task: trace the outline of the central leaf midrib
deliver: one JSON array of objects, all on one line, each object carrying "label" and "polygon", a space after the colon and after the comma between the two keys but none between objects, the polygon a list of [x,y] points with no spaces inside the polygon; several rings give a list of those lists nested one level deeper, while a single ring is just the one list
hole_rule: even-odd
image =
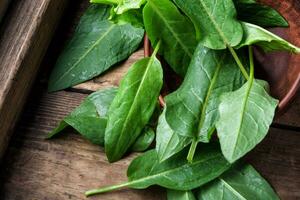
[{"label": "central leaf midrib", "polygon": [[60,81],[62,79],[71,71],[78,66],[79,62],[80,64],[84,58],[99,44],[108,34],[115,26],[116,25],[112,24],[111,25],[107,31],[97,40],[95,42],[79,59],[73,64],[71,68],[70,68],[64,73],[60,76],[60,78],[56,80],[56,82]]},{"label": "central leaf midrib", "polygon": [[217,23],[214,19],[214,18],[210,13],[206,5],[203,1],[204,0],[199,0],[200,4],[203,8],[205,12],[208,16],[214,27],[217,31],[224,42],[224,44],[228,46],[229,45],[229,41],[228,43],[226,36],[223,33],[219,27]]},{"label": "central leaf midrib", "polygon": [[200,136],[200,132],[202,128],[205,118],[205,114],[208,104],[209,99],[211,95],[213,88],[214,87],[221,68],[221,61],[225,58],[226,54],[224,54],[220,62],[217,61],[217,68],[213,76],[213,78],[211,82],[206,96],[205,99],[202,109],[201,114],[200,120],[198,125],[197,136]]},{"label": "central leaf midrib", "polygon": [[192,164],[188,163],[185,164],[174,168],[167,171],[164,171],[160,173],[153,175],[149,175],[148,177],[140,178],[136,180],[130,181],[128,182],[128,186],[132,185],[149,180],[154,179],[157,177],[161,176],[165,176],[165,175],[173,172],[181,168],[184,168],[186,166],[194,166],[200,163],[210,161],[208,160],[212,160],[218,157],[219,157],[219,155],[215,155],[205,159],[193,162]]},{"label": "central leaf midrib", "polygon": [[234,141],[233,150],[231,153],[231,157],[232,157],[236,150],[238,141],[241,134],[240,134],[243,123],[246,110],[247,106],[247,102],[250,95],[250,93],[253,83],[253,77],[250,77],[250,81],[249,79],[247,90],[246,93],[242,106],[241,118],[237,133],[238,133],[237,136],[236,140]]},{"label": "central leaf midrib", "polygon": [[221,178],[218,179],[223,183],[223,185],[227,188],[234,194],[238,197],[244,200],[248,200],[246,198],[237,191],[234,189],[236,188],[234,188],[228,183],[223,179]]},{"label": "central leaf midrib", "polygon": [[150,1],[152,0],[148,1],[149,4],[155,11],[163,21],[164,22],[166,26],[176,39],[180,45],[181,45],[183,49],[191,59],[193,55],[193,53],[189,51],[188,47],[186,47],[179,37],[178,37],[176,33],[173,29],[168,23],[166,18],[164,16],[155,5],[155,4]]}]

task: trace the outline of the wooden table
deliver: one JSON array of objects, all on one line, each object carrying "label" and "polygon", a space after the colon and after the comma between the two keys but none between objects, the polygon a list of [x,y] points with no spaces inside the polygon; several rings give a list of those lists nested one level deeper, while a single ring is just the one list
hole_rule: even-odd
[{"label": "wooden table", "polygon": [[[126,180],[126,169],[135,154],[114,164],[108,164],[103,149],[88,142],[75,133],[73,129],[67,129],[64,135],[56,139],[50,140],[44,139],[48,132],[52,130],[62,118],[66,115],[84,99],[90,91],[118,84],[119,80],[132,62],[142,55],[142,51],[138,51],[129,61],[122,63],[122,67],[116,68],[90,82],[80,85],[69,90],[50,94],[46,92],[47,77],[65,41],[70,35],[80,12],[87,5],[83,3],[71,6],[65,15],[61,25],[43,62],[42,69],[29,98],[25,109],[19,122],[1,167],[1,188],[0,199],[9,200],[60,200],[69,199],[76,200],[85,199],[83,192],[88,189],[121,182]],[[283,200],[293,200],[300,199],[300,92],[295,102],[285,115],[277,119],[274,123],[267,138],[253,151],[246,158],[271,184]],[[165,199],[165,192],[155,186],[147,190],[140,191],[127,189],[91,198],[91,199],[112,200],[120,199],[125,200],[156,200]]]}]

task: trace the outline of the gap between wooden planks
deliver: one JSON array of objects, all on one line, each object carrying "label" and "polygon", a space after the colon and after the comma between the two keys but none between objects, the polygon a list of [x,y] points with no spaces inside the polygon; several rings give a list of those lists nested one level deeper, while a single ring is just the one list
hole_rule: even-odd
[{"label": "gap between wooden planks", "polygon": [[13,128],[25,101],[32,84],[38,71],[38,69],[61,15],[66,5],[67,0],[17,0],[12,2],[10,9],[6,16],[1,23],[0,38],[0,123],[0,160],[6,148]]}]

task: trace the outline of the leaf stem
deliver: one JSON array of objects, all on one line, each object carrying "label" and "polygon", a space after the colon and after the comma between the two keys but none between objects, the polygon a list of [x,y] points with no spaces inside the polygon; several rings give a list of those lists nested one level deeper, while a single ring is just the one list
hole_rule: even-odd
[{"label": "leaf stem", "polygon": [[126,183],[122,183],[117,185],[109,186],[101,188],[89,190],[86,193],[85,191],[85,195],[88,196],[86,197],[94,195],[108,192],[119,189],[123,188],[130,185],[132,183],[130,182],[124,182]]},{"label": "leaf stem", "polygon": [[249,46],[248,49],[249,49],[249,53],[250,67],[250,79],[251,81],[254,77],[254,64],[253,53],[252,46]]},{"label": "leaf stem", "polygon": [[187,158],[188,162],[191,163],[193,162],[193,158],[197,147],[198,142],[197,139],[193,139],[192,143],[189,150]]},{"label": "leaf stem", "polygon": [[155,57],[157,54],[157,53],[159,50],[161,44],[161,40],[159,40],[159,41],[156,45],[151,57]]},{"label": "leaf stem", "polygon": [[231,46],[227,45],[228,48],[235,60],[243,75],[247,80],[249,80],[249,76],[246,69],[245,68],[242,63],[235,51]]}]

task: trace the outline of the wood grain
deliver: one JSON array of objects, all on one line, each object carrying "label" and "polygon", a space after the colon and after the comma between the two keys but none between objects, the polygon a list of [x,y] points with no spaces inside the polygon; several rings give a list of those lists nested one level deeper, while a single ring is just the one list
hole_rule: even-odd
[{"label": "wood grain", "polygon": [[[83,139],[71,129],[66,130],[64,135],[52,140],[45,140],[44,138],[48,132],[52,130],[61,119],[82,101],[86,94],[62,91],[54,94],[29,95],[33,98],[29,102],[20,122],[14,138],[7,153],[4,164],[1,179],[3,183],[0,199],[11,200],[21,199],[40,200],[52,199],[51,200],[71,199],[75,200],[84,199],[83,192],[88,189],[92,188],[121,182],[126,180],[125,174],[127,166],[135,155],[132,155],[116,163],[112,164],[108,163],[102,148],[95,146]],[[273,186],[283,200],[295,200],[300,198],[300,151],[298,143],[300,140],[300,132],[287,131],[273,128],[268,136],[247,158],[263,175]],[[110,200],[114,199],[135,200],[156,200],[165,199],[165,195],[163,191],[157,188],[153,188],[140,191],[127,189],[114,192],[109,194],[93,197],[92,199]]]},{"label": "wood grain", "polygon": [[[109,184],[119,183],[126,180],[126,167],[135,155],[132,155],[125,159],[113,164],[108,163],[102,148],[91,144],[76,134],[70,129],[66,131],[64,136],[51,140],[44,140],[44,138],[49,131],[56,126],[57,122],[81,102],[86,95],[77,93],[67,92],[59,92],[54,94],[43,94],[40,100],[34,100],[29,103],[28,107],[23,116],[15,137],[11,144],[5,160],[4,170],[1,179],[3,183],[0,199],[11,200],[21,199],[40,200],[48,199],[53,200],[71,199],[76,200],[84,199],[83,193],[85,190]],[[117,192],[92,198],[91,199],[111,200],[116,199],[125,199],[136,200],[140,199],[149,200],[157,200],[164,199],[164,193],[159,189],[154,188],[144,191],[131,190],[127,189]],[[33,98],[39,99],[38,95]]]},{"label": "wood grain", "polygon": [[55,29],[57,23],[61,15],[66,4],[67,0],[61,0],[57,1],[49,0],[22,0],[22,1],[13,1],[14,6],[12,6],[3,22],[0,33],[0,86],[0,159],[8,143],[9,138],[18,116],[37,73],[40,64]]}]

